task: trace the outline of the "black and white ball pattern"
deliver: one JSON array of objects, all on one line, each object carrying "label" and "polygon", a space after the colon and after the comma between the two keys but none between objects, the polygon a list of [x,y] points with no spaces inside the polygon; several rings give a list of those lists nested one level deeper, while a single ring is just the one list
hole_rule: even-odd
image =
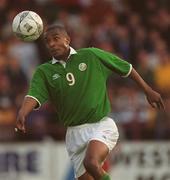
[{"label": "black and white ball pattern", "polygon": [[14,20],[13,18],[12,29],[13,31],[18,38],[24,41],[33,41],[39,38],[43,31],[43,23],[41,17],[36,13],[32,11],[23,11],[21,12],[15,16]]}]

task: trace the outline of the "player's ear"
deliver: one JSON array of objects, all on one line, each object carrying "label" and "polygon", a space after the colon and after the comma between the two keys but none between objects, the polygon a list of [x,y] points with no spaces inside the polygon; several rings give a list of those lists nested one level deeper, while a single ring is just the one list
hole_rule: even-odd
[{"label": "player's ear", "polygon": [[68,35],[65,39],[66,44],[69,45],[70,45],[70,41],[71,41],[69,36]]}]

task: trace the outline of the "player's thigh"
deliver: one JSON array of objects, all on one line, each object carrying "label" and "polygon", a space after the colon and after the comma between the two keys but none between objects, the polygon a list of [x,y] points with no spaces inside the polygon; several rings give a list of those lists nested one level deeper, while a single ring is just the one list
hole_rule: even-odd
[{"label": "player's thigh", "polygon": [[109,149],[107,145],[100,141],[96,140],[91,140],[88,145],[85,157],[85,161],[88,162],[92,160],[93,159],[97,160],[100,163],[102,163],[106,158],[109,152]]},{"label": "player's thigh", "polygon": [[78,180],[94,180],[93,177],[91,177],[86,171],[86,173],[79,177]]}]

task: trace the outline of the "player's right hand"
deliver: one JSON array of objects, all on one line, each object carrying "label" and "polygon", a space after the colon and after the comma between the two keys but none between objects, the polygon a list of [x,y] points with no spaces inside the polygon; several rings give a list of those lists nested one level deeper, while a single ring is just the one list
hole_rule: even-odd
[{"label": "player's right hand", "polygon": [[20,131],[24,133],[26,133],[25,124],[25,117],[22,112],[19,112],[18,115],[16,123],[16,128]]}]

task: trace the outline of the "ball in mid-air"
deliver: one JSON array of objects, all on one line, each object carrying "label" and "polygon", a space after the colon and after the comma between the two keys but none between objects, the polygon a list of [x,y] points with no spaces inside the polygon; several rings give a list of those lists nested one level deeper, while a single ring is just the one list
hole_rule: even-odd
[{"label": "ball in mid-air", "polygon": [[12,24],[12,30],[18,38],[24,41],[33,41],[39,38],[43,31],[43,22],[40,16],[36,13],[32,11],[23,11],[19,13],[14,17]]}]

